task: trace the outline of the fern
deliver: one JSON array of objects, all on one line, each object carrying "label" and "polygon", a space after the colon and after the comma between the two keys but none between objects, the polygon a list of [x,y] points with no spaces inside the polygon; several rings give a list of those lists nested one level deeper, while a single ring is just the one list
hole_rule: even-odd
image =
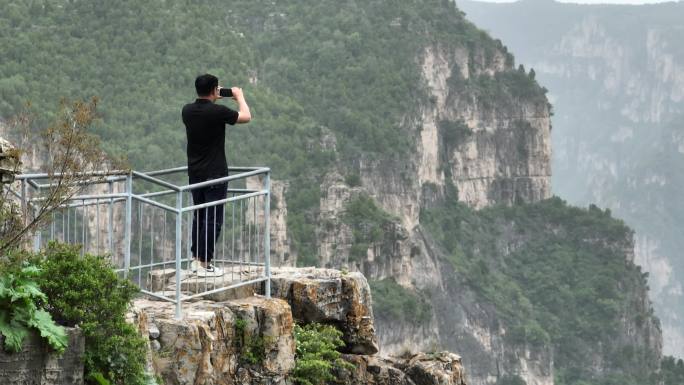
[{"label": "fern", "polygon": [[40,271],[34,266],[26,266],[20,270],[12,272],[5,272],[0,278],[0,333],[4,338],[4,350],[15,353],[20,351],[24,340],[29,334],[32,329],[37,330],[40,334],[54,350],[60,353],[64,352],[68,342],[67,336],[64,328],[56,324],[49,313],[39,307],[39,304],[44,303],[47,299],[35,280]]}]

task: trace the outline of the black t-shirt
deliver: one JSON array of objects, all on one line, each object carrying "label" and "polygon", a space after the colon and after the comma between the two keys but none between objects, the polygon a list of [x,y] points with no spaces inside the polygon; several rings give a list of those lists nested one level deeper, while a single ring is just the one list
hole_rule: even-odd
[{"label": "black t-shirt", "polygon": [[188,173],[191,181],[198,181],[206,179],[227,176],[228,172],[225,150],[225,124],[234,125],[237,121],[239,113],[223,105],[216,104],[206,99],[197,99],[194,103],[186,104],[182,111],[182,118],[186,128],[187,143]]}]

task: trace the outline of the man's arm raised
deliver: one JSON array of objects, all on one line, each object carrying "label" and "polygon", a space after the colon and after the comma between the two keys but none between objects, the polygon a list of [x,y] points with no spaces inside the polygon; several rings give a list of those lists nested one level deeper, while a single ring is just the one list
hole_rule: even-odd
[{"label": "man's arm raised", "polygon": [[250,122],[251,118],[251,113],[248,105],[244,98],[244,96],[241,88],[237,87],[232,87],[232,96],[234,100],[238,103],[238,111],[239,115],[236,123],[246,123]]}]

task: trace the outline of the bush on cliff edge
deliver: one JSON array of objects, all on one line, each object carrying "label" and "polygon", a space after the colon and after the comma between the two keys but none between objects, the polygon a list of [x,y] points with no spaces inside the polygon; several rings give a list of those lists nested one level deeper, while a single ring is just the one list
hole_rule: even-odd
[{"label": "bush on cliff edge", "polygon": [[296,383],[302,385],[321,385],[334,382],[333,370],[354,370],[354,365],[343,360],[337,349],[343,346],[342,333],[333,326],[315,323],[302,326],[295,324],[294,333],[296,344],[296,364],[293,374],[293,378]]},{"label": "bush on cliff edge", "polygon": [[45,257],[41,263],[40,286],[48,298],[47,309],[56,321],[65,326],[79,326],[83,331],[86,339],[85,350],[85,377],[95,384],[140,385],[147,383],[145,368],[146,341],[138,334],[134,326],[125,322],[125,314],[134,295],[138,292],[138,288],[129,280],[118,277],[108,262],[104,258],[87,254],[82,256],[78,247],[63,244],[51,243],[45,251]]}]

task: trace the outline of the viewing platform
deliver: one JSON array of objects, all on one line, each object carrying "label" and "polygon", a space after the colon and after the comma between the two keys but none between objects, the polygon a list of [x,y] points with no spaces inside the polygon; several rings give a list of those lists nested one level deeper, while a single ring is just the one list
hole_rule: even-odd
[{"label": "viewing platform", "polygon": [[[175,318],[182,318],[182,303],[188,301],[249,285],[263,285],[263,294],[269,298],[271,293],[270,236],[270,169],[266,167],[230,167],[228,176],[188,185],[187,166],[149,172],[129,171],[85,174],[88,178],[78,188],[78,192],[49,214],[48,220],[35,233],[32,246],[37,252],[51,241],[81,245],[82,253],[101,255],[109,259],[117,272],[129,278],[138,285],[142,293],[153,298],[175,304]],[[21,204],[24,214],[36,215],[49,190],[58,183],[59,175],[35,173],[17,175],[14,186],[5,185]],[[212,264],[223,272],[210,276],[193,271],[193,244],[201,244],[214,249]],[[226,190],[225,198],[196,205],[191,194],[207,187]],[[206,234],[218,234],[212,238]],[[193,222],[195,214],[199,218]]]}]

